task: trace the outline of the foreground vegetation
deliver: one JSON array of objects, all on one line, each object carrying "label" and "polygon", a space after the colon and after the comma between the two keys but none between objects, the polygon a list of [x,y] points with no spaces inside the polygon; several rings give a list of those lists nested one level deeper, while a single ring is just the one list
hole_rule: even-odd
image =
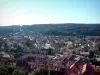
[{"label": "foreground vegetation", "polygon": [[[13,68],[5,66],[0,66],[0,75],[28,75],[28,72],[24,72],[24,71]],[[29,74],[31,75],[47,75],[48,74],[48,70],[43,68],[39,68],[33,71],[31,71],[33,72]]]}]

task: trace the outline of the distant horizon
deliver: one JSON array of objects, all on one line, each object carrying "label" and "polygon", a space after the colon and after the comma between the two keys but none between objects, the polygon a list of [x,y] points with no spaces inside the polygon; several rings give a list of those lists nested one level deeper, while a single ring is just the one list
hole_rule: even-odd
[{"label": "distant horizon", "polygon": [[49,24],[47,25],[54,24],[90,24],[88,25],[93,24],[100,24],[100,23],[43,23],[45,24],[41,23],[36,23],[38,24],[27,24],[19,25],[21,24],[17,25],[19,24],[13,25],[0,25],[3,26],[18,26],[29,25],[29,26],[32,25],[42,25]]}]

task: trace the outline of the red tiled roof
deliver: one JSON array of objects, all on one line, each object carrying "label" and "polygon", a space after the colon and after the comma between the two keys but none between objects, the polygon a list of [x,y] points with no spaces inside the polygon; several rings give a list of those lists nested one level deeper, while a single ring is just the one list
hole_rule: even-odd
[{"label": "red tiled roof", "polygon": [[89,52],[80,52],[81,55],[89,55]]},{"label": "red tiled roof", "polygon": [[95,66],[92,66],[95,72],[100,72],[100,67],[98,66],[99,67]]},{"label": "red tiled roof", "polygon": [[82,74],[83,75],[100,75],[100,72],[91,71],[87,71]]}]

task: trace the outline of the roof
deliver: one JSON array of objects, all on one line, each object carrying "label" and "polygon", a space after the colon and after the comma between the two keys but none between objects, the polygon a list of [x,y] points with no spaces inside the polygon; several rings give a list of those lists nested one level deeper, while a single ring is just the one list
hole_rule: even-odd
[{"label": "roof", "polygon": [[100,72],[100,66],[94,66],[96,65],[92,66],[95,72]]},{"label": "roof", "polygon": [[45,58],[46,56],[38,54],[26,54],[22,56],[22,58],[33,57],[41,58]]},{"label": "roof", "polygon": [[6,58],[10,58],[10,55],[3,51],[1,51],[0,54],[0,56]]},{"label": "roof", "polygon": [[81,55],[89,55],[89,52],[80,52]]}]

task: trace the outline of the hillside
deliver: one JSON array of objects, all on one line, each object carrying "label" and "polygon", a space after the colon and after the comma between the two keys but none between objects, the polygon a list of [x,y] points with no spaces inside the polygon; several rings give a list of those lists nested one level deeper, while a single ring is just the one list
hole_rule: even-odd
[{"label": "hillside", "polygon": [[68,23],[70,24],[44,24],[30,25],[25,25],[21,26],[19,25],[5,26],[0,26],[0,35],[2,36],[17,35],[54,35],[59,36],[59,35],[63,36],[67,36],[67,35],[71,36],[72,35],[77,36],[78,35],[93,36],[100,36],[100,24],[74,24]]}]

